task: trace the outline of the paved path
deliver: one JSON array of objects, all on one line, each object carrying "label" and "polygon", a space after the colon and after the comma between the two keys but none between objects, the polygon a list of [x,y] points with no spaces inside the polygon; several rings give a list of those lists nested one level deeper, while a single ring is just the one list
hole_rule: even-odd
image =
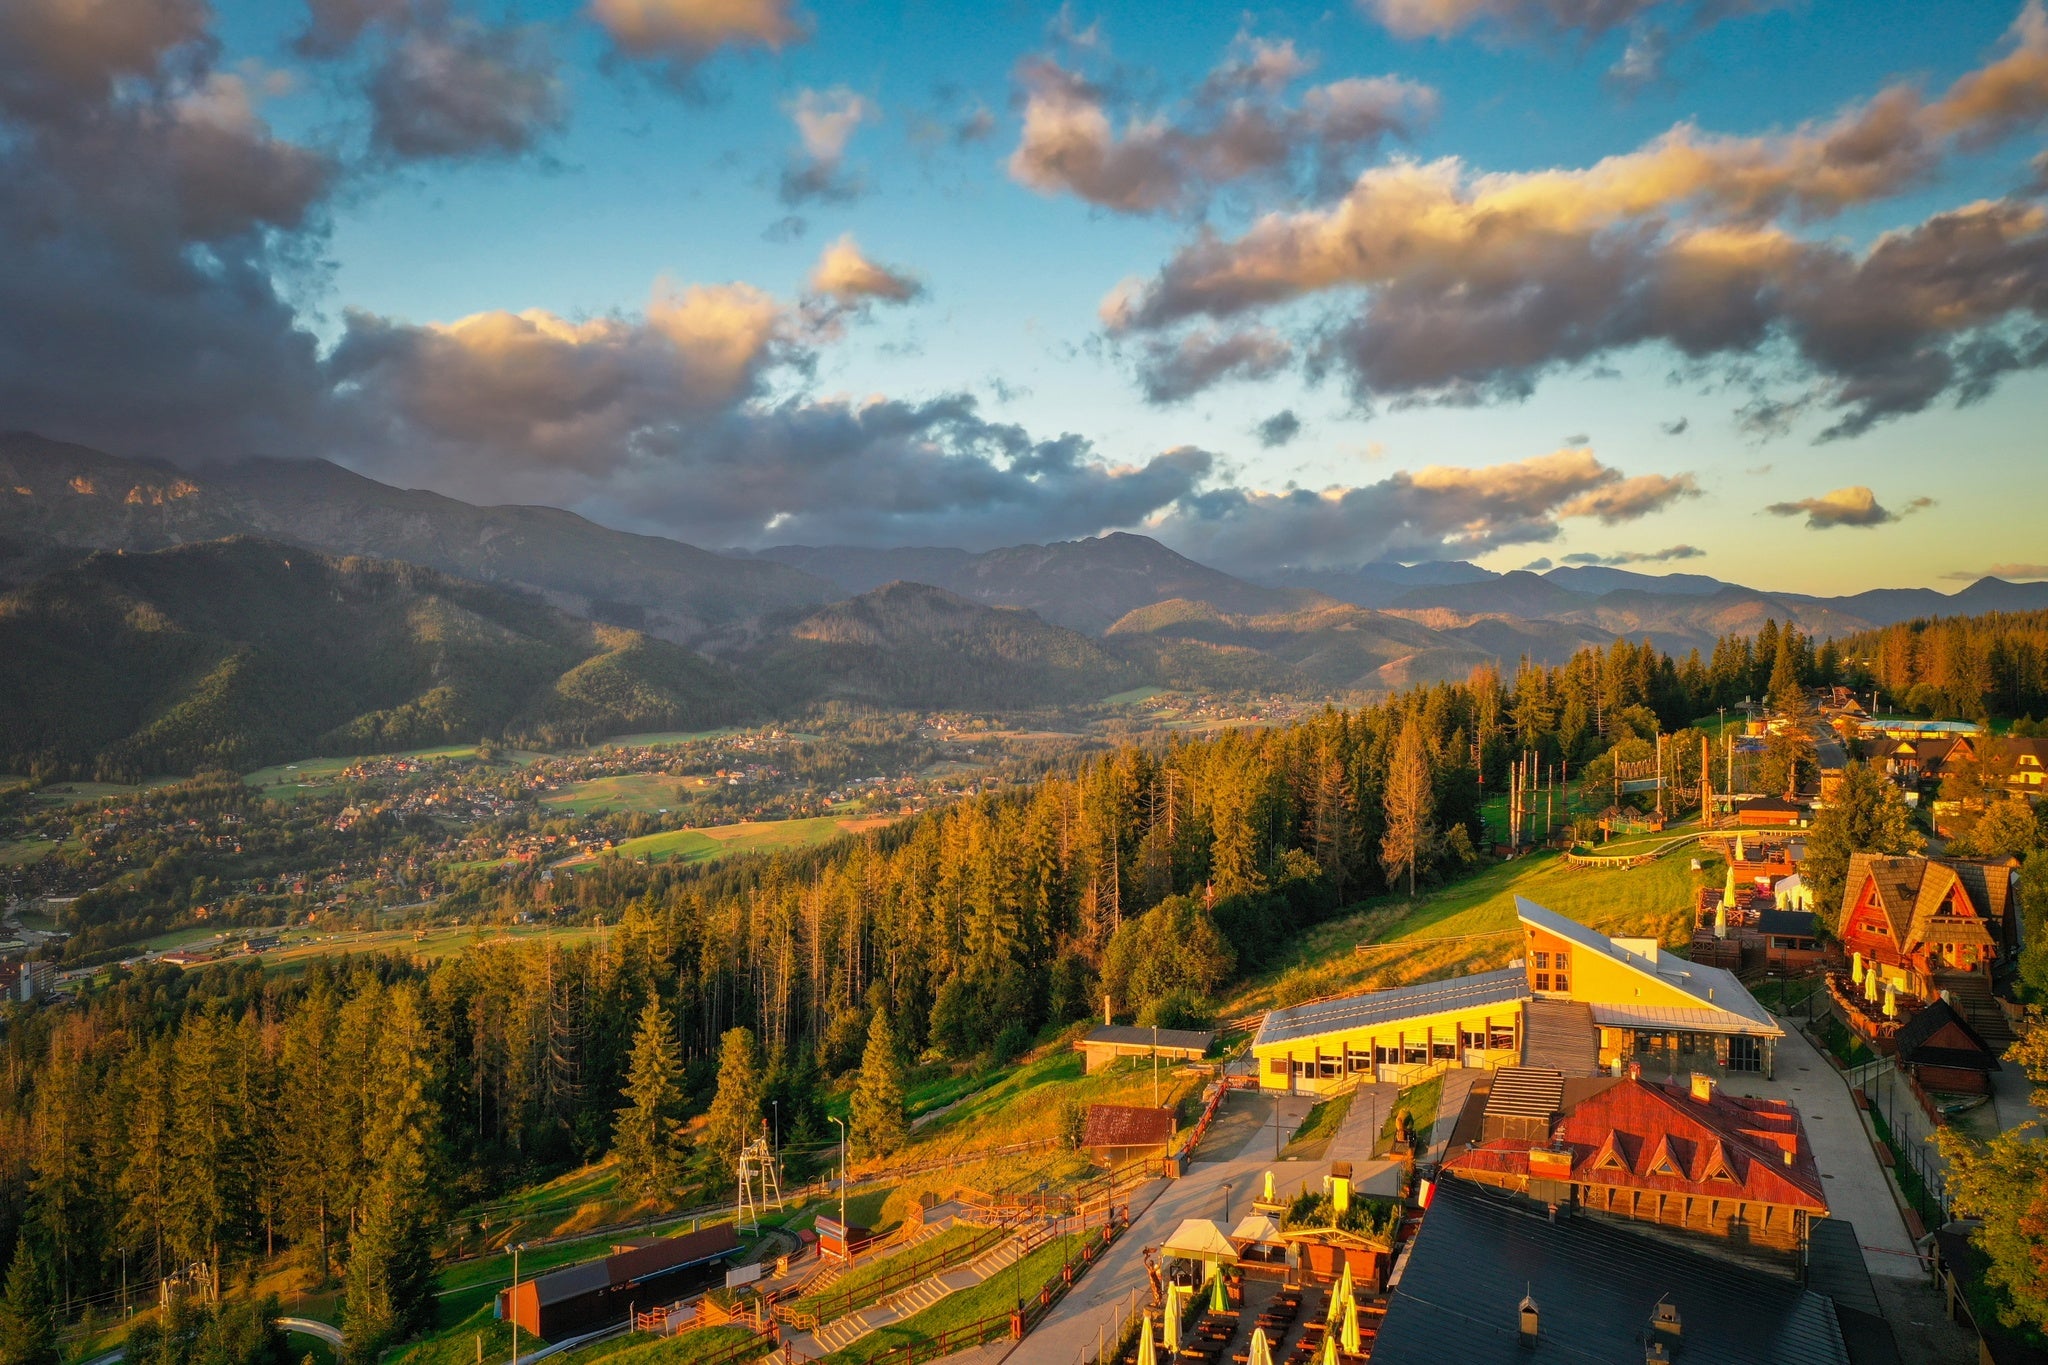
[{"label": "paved path", "polygon": [[2032,1083],[2018,1064],[2002,1059],[1999,1069],[1991,1074],[1994,1090],[1993,1103],[2001,1131],[2007,1131],[2027,1123],[2036,1124],[2035,1136],[2041,1136],[2042,1116],[2032,1103]]},{"label": "paved path", "polygon": [[1438,1113],[1430,1138],[1424,1162],[1440,1164],[1472,1089],[1483,1073],[1480,1069],[1456,1068],[1446,1072]]},{"label": "paved path", "polygon": [[1781,1020],[1787,1030],[1777,1049],[1776,1079],[1731,1074],[1724,1085],[1729,1093],[1787,1101],[1799,1109],[1821,1173],[1832,1216],[1847,1220],[1855,1226],[1868,1270],[1875,1276],[1919,1279],[1923,1270],[1860,1112],[1856,1107],[1846,1079],[1812,1045],[1790,1020]]}]

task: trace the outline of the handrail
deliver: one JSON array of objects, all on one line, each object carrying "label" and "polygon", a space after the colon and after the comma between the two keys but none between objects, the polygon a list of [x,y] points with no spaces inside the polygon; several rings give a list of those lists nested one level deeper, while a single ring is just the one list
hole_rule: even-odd
[{"label": "handrail", "polygon": [[1009,1225],[986,1228],[959,1244],[887,1269],[875,1278],[825,1300],[818,1308],[808,1310],[797,1307],[797,1300],[773,1305],[774,1318],[800,1331],[815,1331],[818,1327],[882,1300],[902,1289],[966,1263],[995,1248],[1013,1234]]}]

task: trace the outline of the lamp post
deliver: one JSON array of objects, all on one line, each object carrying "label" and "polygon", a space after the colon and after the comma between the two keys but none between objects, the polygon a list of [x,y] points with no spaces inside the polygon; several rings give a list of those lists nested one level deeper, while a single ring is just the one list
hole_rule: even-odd
[{"label": "lamp post", "polygon": [[518,1338],[519,1324],[517,1314],[517,1289],[519,1285],[519,1257],[524,1248],[523,1242],[512,1245],[513,1265],[512,1291],[508,1298],[508,1316],[511,1320],[512,1365],[518,1365]]},{"label": "lamp post", "polygon": [[841,1134],[841,1169],[839,1185],[840,1201],[840,1221],[842,1237],[842,1253],[847,1264],[851,1265],[850,1239],[848,1235],[846,1219],[847,1147],[847,1129],[844,1121],[836,1116],[827,1116],[839,1127]]}]

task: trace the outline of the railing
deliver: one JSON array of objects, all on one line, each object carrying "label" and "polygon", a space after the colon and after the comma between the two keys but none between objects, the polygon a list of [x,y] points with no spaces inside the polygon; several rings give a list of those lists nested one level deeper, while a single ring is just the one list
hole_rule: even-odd
[{"label": "railing", "polygon": [[901,1266],[891,1266],[873,1279],[826,1298],[813,1309],[800,1308],[797,1301],[775,1303],[772,1309],[775,1319],[798,1330],[809,1331],[886,1298],[925,1279],[973,1260],[1011,1237],[1011,1227],[1005,1226],[987,1228],[963,1242],[932,1254],[909,1259]]},{"label": "railing", "polygon": [[1041,1286],[1020,1313],[997,1314],[941,1332],[934,1337],[907,1343],[870,1358],[868,1365],[916,1365],[1007,1337],[1021,1339],[1045,1318],[1093,1262],[1099,1250],[1108,1246],[1129,1226],[1125,1223],[1082,1236],[1079,1246]]}]

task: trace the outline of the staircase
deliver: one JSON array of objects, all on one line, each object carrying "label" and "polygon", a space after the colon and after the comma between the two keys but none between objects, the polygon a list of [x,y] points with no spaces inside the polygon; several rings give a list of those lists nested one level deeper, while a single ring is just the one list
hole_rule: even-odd
[{"label": "staircase", "polygon": [[1962,1014],[1995,1053],[2001,1053],[2017,1039],[1992,991],[1988,977],[1980,972],[1934,972],[1934,984],[1938,990],[1946,992],[1953,1007]]},{"label": "staircase", "polygon": [[1589,1005],[1582,1002],[1536,998],[1525,1004],[1522,1066],[1547,1069],[1577,1078],[1598,1075],[1598,1034]]},{"label": "staircase", "polygon": [[1041,1226],[1019,1236],[1009,1237],[967,1264],[927,1278],[864,1309],[818,1326],[804,1343],[802,1334],[793,1335],[790,1345],[798,1349],[783,1352],[785,1359],[808,1360],[833,1353],[883,1326],[910,1318],[955,1292],[985,1282],[1013,1264],[1046,1239],[1048,1232]]}]

